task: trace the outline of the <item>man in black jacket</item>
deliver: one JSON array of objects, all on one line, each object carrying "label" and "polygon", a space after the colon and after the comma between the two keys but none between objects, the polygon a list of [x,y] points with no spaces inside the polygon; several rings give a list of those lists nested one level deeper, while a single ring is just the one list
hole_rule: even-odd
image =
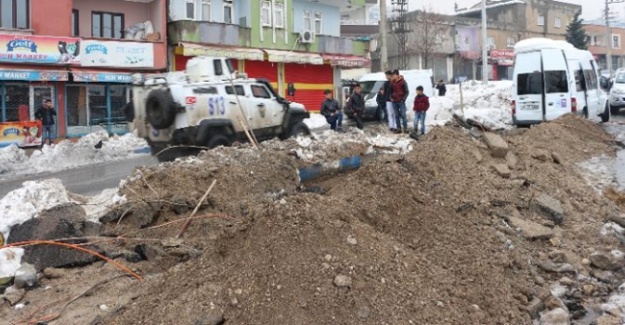
[{"label": "man in black jacket", "polygon": [[340,109],[339,104],[333,97],[332,90],[328,89],[324,91],[325,99],[322,103],[320,112],[326,119],[326,120],[330,125],[331,130],[338,131],[342,131],[342,126],[343,114]]},{"label": "man in black jacket", "polygon": [[391,98],[392,94],[392,82],[393,76],[391,70],[385,72],[386,80],[383,86],[386,105],[385,107],[387,114],[389,128],[392,132],[396,132],[397,126],[396,117]]},{"label": "man in black jacket", "polygon": [[36,119],[41,121],[44,129],[42,141],[42,147],[47,141],[51,146],[53,143],[53,131],[55,124],[55,119],[56,113],[52,105],[51,99],[45,99],[43,107],[37,110],[35,114]]},{"label": "man in black jacket", "polygon": [[365,101],[363,96],[361,93],[362,91],[361,87],[358,83],[354,88],[354,92],[349,100],[351,106],[354,113],[354,119],[356,123],[358,129],[362,130],[364,126],[363,123],[363,117],[365,109]]}]

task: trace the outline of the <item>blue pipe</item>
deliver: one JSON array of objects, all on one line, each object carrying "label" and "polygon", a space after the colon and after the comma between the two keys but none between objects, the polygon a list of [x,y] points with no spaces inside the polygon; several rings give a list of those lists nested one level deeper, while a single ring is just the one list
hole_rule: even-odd
[{"label": "blue pipe", "polygon": [[338,160],[330,162],[318,163],[312,166],[299,169],[298,171],[300,182],[304,182],[330,174],[336,172],[342,172],[359,168],[361,165],[361,156],[351,156],[353,157],[348,157]]}]

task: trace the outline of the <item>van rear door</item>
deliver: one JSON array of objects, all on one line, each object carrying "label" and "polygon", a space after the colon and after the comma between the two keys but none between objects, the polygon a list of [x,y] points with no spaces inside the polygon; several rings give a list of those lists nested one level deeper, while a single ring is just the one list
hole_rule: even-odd
[{"label": "van rear door", "polygon": [[556,119],[562,115],[571,112],[571,97],[569,91],[569,76],[566,59],[562,50],[552,49],[541,49],[544,70],[545,102],[545,120],[552,120]]},{"label": "van rear door", "polygon": [[516,123],[523,124],[540,123],[543,119],[543,104],[542,97],[544,88],[543,83],[543,77],[541,65],[541,51],[521,53],[516,56],[514,69],[516,89]]}]

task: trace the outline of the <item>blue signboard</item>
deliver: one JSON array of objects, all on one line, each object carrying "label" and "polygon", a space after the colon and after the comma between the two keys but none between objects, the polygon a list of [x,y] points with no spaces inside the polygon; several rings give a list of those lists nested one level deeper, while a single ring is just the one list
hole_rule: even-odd
[{"label": "blue signboard", "polygon": [[59,71],[45,71],[23,70],[0,70],[0,80],[31,81],[68,81],[68,76],[67,72]]},{"label": "blue signboard", "polygon": [[88,72],[73,72],[74,82],[95,82],[118,83],[132,83],[132,74],[116,73],[110,73]]}]

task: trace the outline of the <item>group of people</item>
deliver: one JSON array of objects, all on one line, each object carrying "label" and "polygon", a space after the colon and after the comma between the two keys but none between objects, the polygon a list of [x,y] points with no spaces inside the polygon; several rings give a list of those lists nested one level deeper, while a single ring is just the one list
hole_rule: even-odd
[{"label": "group of people", "polygon": [[[386,112],[390,131],[396,133],[409,133],[408,125],[406,101],[410,93],[408,84],[398,70],[384,72],[387,80],[380,89],[377,95],[376,100],[378,104],[378,109]],[[341,131],[342,127],[343,115],[338,101],[334,99],[332,90],[324,90],[325,99],[321,106],[321,113],[325,118],[331,129],[337,131]],[[428,96],[424,94],[424,88],[421,86],[416,87],[417,95],[414,100],[412,109],[415,113],[414,124],[414,132],[425,134],[425,117],[430,105]],[[347,103],[351,107],[356,124],[359,129],[363,129],[363,116],[365,108],[365,102],[360,84],[356,84],[352,95],[348,98]],[[436,87],[439,91],[439,95],[444,96],[446,89],[442,80]]]}]

